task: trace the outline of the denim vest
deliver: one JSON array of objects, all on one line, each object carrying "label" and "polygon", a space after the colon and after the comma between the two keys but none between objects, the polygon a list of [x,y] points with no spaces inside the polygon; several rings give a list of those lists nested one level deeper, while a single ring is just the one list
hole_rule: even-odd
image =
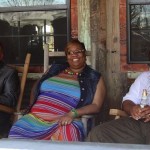
[{"label": "denim vest", "polygon": [[[94,96],[94,95],[96,91],[97,84],[101,76],[101,74],[93,69],[86,65],[84,69],[82,71],[78,76],[79,83],[80,87],[81,94],[79,104],[78,102],[77,108],[79,108],[92,103]],[[59,74],[61,72],[68,67],[69,67],[68,63],[64,63],[66,64],[53,64],[47,72],[43,75],[39,81],[35,90],[34,96],[34,100],[32,106],[30,108],[33,106],[37,99],[39,92],[41,84],[43,81],[49,78]]]}]

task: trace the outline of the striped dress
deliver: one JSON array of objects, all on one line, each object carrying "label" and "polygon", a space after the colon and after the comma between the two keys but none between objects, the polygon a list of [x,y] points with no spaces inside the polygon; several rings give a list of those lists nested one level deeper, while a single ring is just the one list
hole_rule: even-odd
[{"label": "striped dress", "polygon": [[77,76],[73,75],[65,74],[67,73],[63,72],[58,75],[54,77],[52,77],[48,79],[43,82],[40,88],[40,93],[36,102],[32,108],[30,113],[24,116],[17,121],[12,127],[9,134],[9,138],[30,139],[37,139],[50,140],[57,141],[55,140],[64,141],[82,141],[84,138],[84,130],[82,122],[79,120],[75,120],[70,124],[65,125],[63,126],[59,126],[57,122],[57,119],[70,111],[77,106],[78,103],[80,98],[80,90],[79,83],[77,79]]}]

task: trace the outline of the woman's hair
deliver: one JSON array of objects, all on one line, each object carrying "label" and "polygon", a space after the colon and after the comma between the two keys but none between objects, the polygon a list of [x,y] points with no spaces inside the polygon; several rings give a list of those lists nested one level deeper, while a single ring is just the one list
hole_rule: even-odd
[{"label": "woman's hair", "polygon": [[68,42],[64,50],[66,55],[69,49],[70,49],[70,47],[74,46],[78,46],[76,47],[80,49],[80,50],[84,50],[84,53],[86,51],[84,43],[80,42],[78,39],[72,39],[72,40]]}]

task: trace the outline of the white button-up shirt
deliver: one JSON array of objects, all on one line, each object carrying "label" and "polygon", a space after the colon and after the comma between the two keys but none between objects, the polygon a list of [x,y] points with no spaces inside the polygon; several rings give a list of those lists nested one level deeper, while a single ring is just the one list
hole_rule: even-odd
[{"label": "white button-up shirt", "polygon": [[150,105],[150,71],[146,71],[148,72],[144,72],[139,75],[131,86],[128,93],[123,97],[123,101],[127,100],[131,100],[132,101],[136,104],[140,104],[142,95],[143,89],[146,89],[147,91],[147,95],[148,93],[147,98],[147,105]]}]

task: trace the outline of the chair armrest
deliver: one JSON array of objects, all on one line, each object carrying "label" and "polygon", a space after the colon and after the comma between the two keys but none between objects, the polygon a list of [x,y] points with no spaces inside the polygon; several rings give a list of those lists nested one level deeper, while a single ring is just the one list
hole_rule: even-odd
[{"label": "chair armrest", "polygon": [[121,117],[125,117],[129,115],[124,111],[119,109],[110,109],[109,114],[110,115],[116,116],[115,117],[115,119],[117,119]]},{"label": "chair armrest", "polygon": [[10,107],[6,106],[5,106],[1,104],[0,105],[0,111],[5,112],[11,114],[13,114],[15,111],[16,110]]},{"label": "chair armrest", "polygon": [[[85,135],[87,135],[90,130],[95,126],[95,115],[83,115],[81,118],[81,120],[83,124],[85,131]],[[89,128],[88,122],[90,118],[91,119],[91,123]]]}]

